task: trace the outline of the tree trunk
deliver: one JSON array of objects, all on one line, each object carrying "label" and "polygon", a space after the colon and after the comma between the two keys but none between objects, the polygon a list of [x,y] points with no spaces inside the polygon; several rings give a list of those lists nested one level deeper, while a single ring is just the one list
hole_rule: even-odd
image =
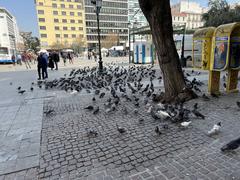
[{"label": "tree trunk", "polygon": [[166,99],[173,99],[177,97],[181,93],[182,93],[185,86],[185,82],[184,77],[176,48],[174,43],[173,36],[172,18],[170,4],[169,0],[139,0],[139,3],[142,10],[149,23],[151,29],[154,45],[155,43],[156,50],[161,71],[162,71],[163,75],[165,90],[165,95]]}]

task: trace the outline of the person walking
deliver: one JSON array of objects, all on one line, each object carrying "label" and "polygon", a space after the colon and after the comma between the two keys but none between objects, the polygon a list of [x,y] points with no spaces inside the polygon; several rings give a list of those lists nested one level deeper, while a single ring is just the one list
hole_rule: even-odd
[{"label": "person walking", "polygon": [[22,64],[22,58],[21,54],[18,54],[17,57],[17,64],[23,65]]},{"label": "person walking", "polygon": [[55,70],[58,70],[58,63],[60,60],[59,54],[55,51],[53,54],[53,60],[55,64]]},{"label": "person walking", "polygon": [[15,67],[16,58],[14,54],[13,54],[11,58],[13,64]]},{"label": "person walking", "polygon": [[22,61],[25,63],[27,70],[28,68],[31,69],[31,67],[29,63],[27,54],[25,51],[22,55]]},{"label": "person walking", "polygon": [[52,68],[50,69],[53,70],[54,68],[54,60],[53,53],[52,51],[49,55],[48,60],[48,67]]},{"label": "person walking", "polygon": [[41,59],[42,63],[43,76],[43,80],[44,79],[48,78],[48,74],[47,70],[48,64],[48,57],[47,53],[44,52]]},{"label": "person walking", "polygon": [[41,73],[43,78],[44,77],[44,73],[42,67],[43,66],[42,61],[42,57],[43,53],[40,53],[37,58],[37,63],[38,77],[39,77],[38,80],[41,80]]},{"label": "person walking", "polygon": [[73,64],[73,58],[71,53],[68,53],[69,64]]}]

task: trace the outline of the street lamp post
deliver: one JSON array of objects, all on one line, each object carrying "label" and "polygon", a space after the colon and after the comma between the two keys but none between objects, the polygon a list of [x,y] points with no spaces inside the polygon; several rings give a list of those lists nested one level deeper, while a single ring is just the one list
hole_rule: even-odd
[{"label": "street lamp post", "polygon": [[181,59],[183,67],[187,66],[186,65],[186,59],[184,57],[184,49],[185,41],[186,27],[186,22],[183,27],[183,31],[182,44],[181,55]]},{"label": "street lamp post", "polygon": [[91,2],[94,6],[95,4],[97,20],[98,37],[98,41],[99,55],[99,70],[101,73],[103,69],[103,65],[101,51],[101,44],[100,33],[99,20],[99,16],[102,5],[102,0],[91,0]]}]

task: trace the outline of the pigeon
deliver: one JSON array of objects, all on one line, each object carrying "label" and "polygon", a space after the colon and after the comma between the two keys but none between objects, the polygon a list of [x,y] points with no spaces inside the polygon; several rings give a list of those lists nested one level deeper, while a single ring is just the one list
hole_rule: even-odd
[{"label": "pigeon", "polygon": [[156,116],[157,116],[161,119],[171,118],[169,117],[171,117],[168,112],[160,110],[156,112]]},{"label": "pigeon", "polygon": [[10,82],[10,86],[11,85],[14,83]]},{"label": "pigeon", "polygon": [[92,129],[87,129],[86,127],[87,135],[88,136],[93,137],[97,137],[98,133],[96,130]]},{"label": "pigeon", "polygon": [[198,103],[195,103],[194,105],[194,109],[198,109]]},{"label": "pigeon", "polygon": [[211,99],[205,94],[202,95],[203,100],[208,101]]},{"label": "pigeon", "polygon": [[183,123],[182,121],[181,126],[185,128],[189,126],[191,123],[191,121],[186,121],[184,122]]},{"label": "pigeon", "polygon": [[27,91],[25,90],[19,90],[18,92],[19,94],[23,94]]},{"label": "pigeon", "polygon": [[21,90],[21,86],[20,85],[17,89],[17,90]]},{"label": "pigeon", "polygon": [[77,90],[73,90],[70,94],[73,95],[75,95],[79,92]]},{"label": "pigeon", "polygon": [[32,87],[29,89],[32,91],[35,89]]},{"label": "pigeon", "polygon": [[191,112],[197,117],[201,117],[199,118],[205,119],[205,116],[195,109]]},{"label": "pigeon", "polygon": [[117,123],[117,128],[118,132],[122,134],[126,132],[126,129],[122,127],[118,126],[118,125]]},{"label": "pigeon", "polygon": [[211,93],[211,96],[215,98],[219,98],[219,95],[215,94],[216,93]]},{"label": "pigeon", "polygon": [[221,126],[221,122],[220,122],[216,124],[215,124],[211,130],[209,130],[207,134],[210,136],[218,134],[220,131]]},{"label": "pigeon", "polygon": [[93,112],[93,114],[97,114],[99,111],[99,105]]},{"label": "pigeon", "polygon": [[236,103],[238,107],[239,109],[240,107],[240,102],[238,100]]},{"label": "pigeon", "polygon": [[224,151],[229,151],[237,149],[240,145],[240,138],[239,138],[237,139],[236,139],[223,146],[221,149],[221,151],[226,152]]},{"label": "pigeon", "polygon": [[141,118],[137,121],[141,124],[145,121],[143,120],[145,119]]},{"label": "pigeon", "polygon": [[166,124],[165,123],[162,127],[164,128],[162,129],[169,129],[169,126]]},{"label": "pigeon", "polygon": [[162,133],[160,130],[159,126],[156,126],[155,128],[155,132],[157,135],[161,135]]},{"label": "pigeon", "polygon": [[44,112],[46,115],[46,116],[49,115],[55,111],[52,109],[49,110]]},{"label": "pigeon", "polygon": [[95,108],[94,107],[90,105],[86,107],[83,109],[87,109],[91,111]]},{"label": "pigeon", "polygon": [[102,92],[99,96],[99,98],[103,98],[105,95],[104,91],[103,94]]},{"label": "pigeon", "polygon": [[93,96],[92,101],[96,101],[96,98],[94,97]]},{"label": "pigeon", "polygon": [[41,84],[40,86],[39,84],[39,88],[42,88]]}]

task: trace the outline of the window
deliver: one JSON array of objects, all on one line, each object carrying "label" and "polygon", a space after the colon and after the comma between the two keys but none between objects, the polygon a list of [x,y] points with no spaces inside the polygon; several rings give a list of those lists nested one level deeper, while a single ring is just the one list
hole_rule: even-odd
[{"label": "window", "polygon": [[52,6],[53,8],[57,8],[57,4],[55,3],[53,3]]},{"label": "window", "polygon": [[56,39],[57,38],[60,38],[60,34],[55,34]]},{"label": "window", "polygon": [[61,4],[61,8],[65,8],[65,5],[63,4]]},{"label": "window", "polygon": [[46,30],[46,26],[40,26],[41,31],[42,30]]},{"label": "window", "polygon": [[67,2],[71,2],[71,0],[67,0]]},{"label": "window", "polygon": [[68,30],[68,28],[64,26],[63,29],[64,30]]},{"label": "window", "polygon": [[39,2],[39,6],[43,6],[43,2]]},{"label": "window", "polygon": [[77,5],[77,9],[81,9],[81,5]]},{"label": "window", "polygon": [[74,12],[70,12],[70,15],[73,16],[75,15]]},{"label": "window", "polygon": [[66,15],[66,12],[64,11],[62,11],[62,15]]},{"label": "window", "polygon": [[64,38],[68,38],[68,34],[64,34]]},{"label": "window", "polygon": [[82,20],[78,20],[78,23],[82,23]]},{"label": "window", "polygon": [[59,19],[54,19],[54,22],[58,23],[59,21]]},{"label": "window", "polygon": [[73,5],[69,5],[69,8],[72,9],[75,7]]},{"label": "window", "polygon": [[80,0],[75,0],[75,2],[80,2]]},{"label": "window", "polygon": [[83,30],[83,27],[79,27],[79,30]]},{"label": "window", "polygon": [[45,18],[39,18],[39,22],[45,22]]},{"label": "window", "polygon": [[78,12],[78,16],[82,16],[82,13],[80,12]]},{"label": "window", "polygon": [[70,21],[71,23],[75,23],[75,20],[71,19]]},{"label": "window", "polygon": [[47,38],[47,34],[41,34],[41,38]]},{"label": "window", "polygon": [[53,15],[58,15],[58,11],[53,11]]},{"label": "window", "polygon": [[76,34],[72,34],[72,38],[76,38]]},{"label": "window", "polygon": [[38,10],[38,14],[44,14],[44,10]]},{"label": "window", "polygon": [[67,20],[66,19],[62,19],[62,23],[67,23]]},{"label": "window", "polygon": [[59,30],[60,29],[59,26],[55,26],[55,30]]},{"label": "window", "polygon": [[71,30],[75,31],[77,29],[75,27],[71,27]]}]

